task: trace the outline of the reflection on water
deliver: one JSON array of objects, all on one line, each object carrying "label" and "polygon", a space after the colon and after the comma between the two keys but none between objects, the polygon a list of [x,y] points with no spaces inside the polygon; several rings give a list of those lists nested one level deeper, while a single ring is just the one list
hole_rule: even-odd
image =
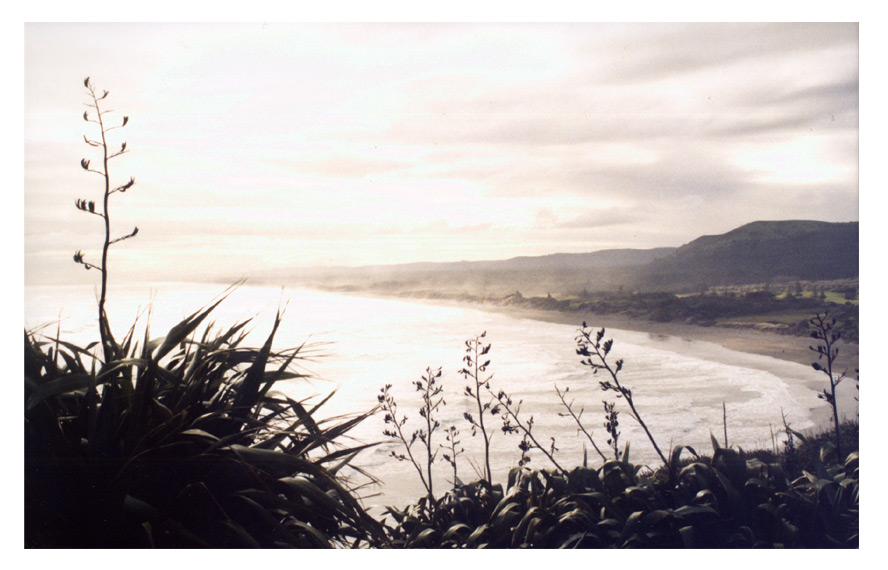
[{"label": "reflection on water", "polygon": [[[466,308],[357,297],[271,287],[241,287],[215,310],[215,321],[224,327],[251,317],[253,344],[261,343],[270,330],[277,308],[287,306],[277,340],[279,349],[308,341],[316,346],[315,358],[302,365],[317,378],[314,382],[294,381],[280,388],[296,397],[323,396],[335,389],[338,394],[323,408],[329,415],[373,409],[381,386],[389,383],[410,430],[418,428],[420,400],[411,383],[428,367],[442,367],[446,403],[439,416],[443,426],[457,425],[466,454],[460,457],[460,479],[475,478],[469,459],[479,460],[481,445],[462,416],[472,405],[462,394],[466,383],[460,374],[465,340],[487,330],[494,390],[505,389],[521,405],[522,413],[534,418],[534,432],[543,441],[556,438],[559,463],[566,467],[580,464],[585,451],[593,464],[598,459],[567,416],[554,390],[568,388],[576,410],[583,409],[582,420],[604,451],[602,400],[612,396],[601,391],[596,378],[580,362],[575,350],[576,327],[517,318]],[[664,449],[680,443],[703,451],[710,448],[709,433],[722,433],[722,404],[727,407],[727,428],[730,441],[745,448],[770,447],[772,426],[781,425],[781,409],[796,429],[811,427],[810,409],[821,404],[812,390],[799,387],[799,379],[809,376],[808,367],[759,356],[733,352],[713,344],[663,335],[607,329],[607,336],[615,340],[611,359],[625,359],[621,382],[632,389],[639,410]],[[156,336],[213,299],[225,286],[178,284],[112,286],[108,310],[115,333],[122,335],[151,300],[151,332]],[[30,287],[26,288],[25,323],[28,328],[61,318],[62,338],[85,343],[97,337],[94,295],[89,287]],[[378,496],[367,499],[369,505],[402,504],[419,496],[422,488],[410,464],[390,458],[391,444],[386,442],[360,455],[357,462],[387,483]],[[502,481],[520,456],[518,436],[496,432],[492,440],[492,460],[495,479]],[[631,460],[655,465],[657,457],[643,433],[625,413],[620,419],[621,441],[631,442]],[[359,426],[351,435],[365,442],[382,441],[383,420],[377,415]],[[442,462],[435,488],[447,489],[452,470]],[[530,467],[546,467],[543,456],[534,456]],[[498,430],[499,418],[488,419]],[[444,444],[442,431],[435,442]]]}]

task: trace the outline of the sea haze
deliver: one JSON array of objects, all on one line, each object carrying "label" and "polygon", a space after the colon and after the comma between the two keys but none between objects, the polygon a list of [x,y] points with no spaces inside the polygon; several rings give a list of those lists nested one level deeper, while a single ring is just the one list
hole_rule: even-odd
[{"label": "sea haze", "polygon": [[[286,312],[276,340],[276,349],[307,343],[305,368],[315,380],[287,382],[278,388],[297,397],[321,396],[337,391],[319,417],[364,411],[375,407],[381,386],[390,383],[401,413],[408,416],[407,430],[419,429],[419,397],[412,385],[428,367],[442,369],[446,404],[439,416],[443,427],[456,424],[465,453],[459,459],[459,478],[466,482],[475,478],[471,462],[481,462],[479,438],[473,438],[462,414],[473,409],[463,393],[466,382],[460,374],[466,339],[488,332],[493,390],[505,389],[520,406],[522,418],[534,417],[534,435],[548,446],[554,437],[559,463],[566,468],[583,463],[584,440],[560,403],[554,388],[567,389],[576,411],[585,407],[582,419],[605,453],[607,436],[603,426],[602,399],[613,400],[612,393],[603,393],[590,369],[581,365],[575,350],[576,327],[519,318],[467,308],[259,286],[241,286],[215,310],[215,321],[222,329],[253,316],[251,344],[260,345],[271,328],[276,310],[282,306]],[[822,405],[809,385],[811,369],[799,364],[731,351],[714,344],[608,328],[607,336],[615,340],[611,359],[625,359],[620,381],[632,389],[638,408],[663,449],[679,444],[710,451],[710,433],[723,438],[722,403],[726,405],[728,440],[747,449],[772,446],[772,433],[782,427],[781,410],[795,429],[813,428],[812,409]],[[223,285],[188,283],[111,285],[108,312],[116,336],[122,336],[140,312],[150,311],[150,336],[160,336],[185,316],[201,308],[225,289]],[[25,326],[29,329],[61,319],[62,339],[84,344],[98,339],[94,289],[82,286],[32,286],[25,290]],[[389,456],[396,447],[388,443],[361,453],[355,462],[383,481],[381,488],[367,487],[362,492],[369,506],[404,505],[423,494],[413,467]],[[495,480],[502,482],[519,458],[519,436],[502,434],[500,418],[488,416],[487,423],[494,431],[492,460]],[[658,460],[649,442],[619,400],[621,443],[631,443],[631,461],[656,466]],[[378,414],[360,425],[351,435],[363,442],[382,441],[383,417]],[[439,464],[436,494],[447,489],[453,476],[449,464]],[[586,443],[589,464],[601,464],[600,456]],[[533,454],[531,467],[549,467],[541,454]],[[445,444],[443,430],[435,434],[437,443]],[[590,326],[606,326],[607,322],[590,322]],[[55,334],[54,324],[44,332]]]}]

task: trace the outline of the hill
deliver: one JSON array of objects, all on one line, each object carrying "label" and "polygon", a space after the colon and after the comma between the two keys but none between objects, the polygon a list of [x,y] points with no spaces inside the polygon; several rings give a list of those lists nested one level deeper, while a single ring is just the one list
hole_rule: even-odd
[{"label": "hill", "polygon": [[666,256],[652,261],[635,276],[638,287],[647,290],[667,291],[693,289],[719,285],[737,285],[753,283],[828,280],[858,277],[859,268],[859,222],[838,223],[793,220],[789,221],[762,221],[750,223],[724,234],[697,238]]},{"label": "hill", "polygon": [[574,295],[594,291],[692,292],[715,286],[847,279],[857,277],[859,269],[859,222],[839,223],[792,220],[753,222],[723,234],[703,236],[677,248],[633,249],[615,249],[584,253],[564,253],[490,261],[433,263],[429,262],[358,267],[303,268],[271,273],[259,280],[327,289],[403,294],[432,292],[456,295],[503,296],[519,291],[525,295]]},{"label": "hill", "polygon": [[386,294],[412,292],[437,292],[489,296],[500,296],[520,291],[526,294],[539,295],[558,292],[590,290],[616,290],[631,280],[634,271],[675,251],[675,247],[649,249],[617,249],[575,254],[561,253],[533,257],[526,256],[503,260],[432,263],[427,262],[395,265],[381,265],[352,268],[346,267],[300,269],[270,274],[261,280],[297,284],[314,288],[343,290],[348,291],[367,290]]},{"label": "hill", "polygon": [[677,249],[671,247],[648,249],[615,249],[603,250],[587,253],[558,253],[539,256],[521,256],[503,260],[447,262],[427,262],[393,265],[366,266],[358,269],[397,273],[471,271],[498,271],[502,272],[573,268],[578,269],[591,269],[642,266],[672,253]]}]

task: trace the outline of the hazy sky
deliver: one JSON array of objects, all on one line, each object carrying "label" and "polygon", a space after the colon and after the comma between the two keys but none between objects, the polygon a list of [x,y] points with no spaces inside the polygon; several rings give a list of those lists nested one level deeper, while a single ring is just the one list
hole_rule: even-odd
[{"label": "hazy sky", "polygon": [[72,254],[80,248],[96,263],[102,236],[100,219],[75,210],[74,199],[101,200],[101,178],[80,170],[80,158],[100,159],[82,139],[99,135],[83,119],[86,75],[109,93],[110,121],[129,115],[127,127],[109,134],[114,145],[127,140],[128,153],[112,161],[110,171],[117,185],[134,176],[137,186],[111,198],[113,234],[124,235],[138,225],[139,236],[113,247],[110,265],[118,278],[185,279],[211,275],[236,276],[271,267],[492,259],[624,247],[678,246],[702,234],[722,233],[757,219],[858,220],[858,27],[854,24],[774,25],[721,24],[311,25],[29,24],[25,26],[25,283],[62,282],[96,278],[73,265]]}]

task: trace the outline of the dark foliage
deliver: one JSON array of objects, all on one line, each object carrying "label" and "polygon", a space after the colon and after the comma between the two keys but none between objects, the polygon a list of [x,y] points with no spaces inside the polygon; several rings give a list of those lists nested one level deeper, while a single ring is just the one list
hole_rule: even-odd
[{"label": "dark foliage", "polygon": [[[676,446],[666,460],[632,404],[632,392],[618,381],[622,360],[611,367],[607,360],[613,343],[604,339],[604,329],[595,333],[584,324],[576,341],[585,365],[605,374],[599,385],[629,403],[631,416],[642,425],[664,464],[654,472],[629,462],[629,448],[619,455],[617,414],[612,403],[604,401],[606,430],[615,459],[606,461],[597,469],[578,467],[566,472],[532,436],[532,417],[523,431],[525,448],[543,451],[557,470],[528,470],[524,453],[518,466],[511,471],[505,491],[483,479],[468,485],[461,485],[437,500],[431,494],[406,509],[388,509],[392,522],[387,528],[393,546],[404,548],[857,548],[859,544],[859,452],[843,457],[836,446],[857,450],[857,424],[847,424],[835,440],[825,440],[823,435],[809,438],[785,426],[787,438],[782,454],[760,451],[747,454],[741,449],[722,447],[712,435],[713,454],[705,458],[689,447]],[[521,431],[517,408],[503,391],[497,398],[504,410],[517,410],[504,420],[503,430]],[[570,402],[555,388],[568,413],[592,441]],[[681,459],[686,450],[692,459]]]},{"label": "dark foliage", "polygon": [[638,476],[639,468],[624,461],[610,460],[597,469],[578,467],[567,473],[513,469],[505,492],[498,487],[489,490],[482,481],[458,488],[439,500],[434,517],[418,516],[429,511],[416,506],[401,511],[391,510],[395,525],[390,529],[394,546],[410,548],[842,548],[857,548],[859,543],[859,460],[856,451],[840,462],[831,447],[827,444],[799,478],[789,479],[779,463],[766,463],[731,449],[717,448],[711,458],[694,460],[679,471],[674,483]]},{"label": "dark foliage", "polygon": [[290,368],[302,347],[281,351],[271,349],[279,318],[265,344],[259,349],[241,347],[245,322],[213,336],[209,329],[198,339],[191,335],[212,307],[189,317],[159,340],[132,343],[132,329],[120,348],[125,357],[98,365],[88,350],[58,339],[38,340],[34,334],[25,334],[25,546],[42,548],[223,547],[315,547],[381,545],[386,541],[379,524],[365,513],[343,477],[343,469],[361,448],[343,447],[336,442],[365,416],[317,420],[318,410],[325,400],[313,406],[271,392],[274,382],[302,377]]}]

